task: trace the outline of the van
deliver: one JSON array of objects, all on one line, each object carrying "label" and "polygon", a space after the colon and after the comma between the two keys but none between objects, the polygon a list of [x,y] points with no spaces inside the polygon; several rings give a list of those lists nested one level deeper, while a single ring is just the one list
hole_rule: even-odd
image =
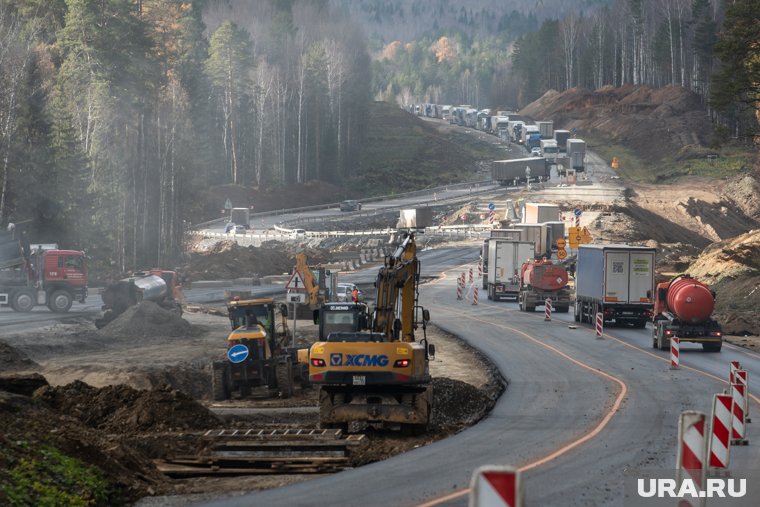
[{"label": "van", "polygon": [[306,231],[303,229],[297,228],[299,229],[292,229],[290,233],[289,234],[290,239],[304,239],[306,236]]}]

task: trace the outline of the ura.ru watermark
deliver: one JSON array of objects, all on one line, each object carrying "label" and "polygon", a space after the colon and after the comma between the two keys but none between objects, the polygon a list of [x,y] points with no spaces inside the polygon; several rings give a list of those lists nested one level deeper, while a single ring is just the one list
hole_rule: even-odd
[{"label": "ura.ru watermark", "polygon": [[692,479],[685,479],[678,483],[675,479],[663,478],[652,478],[646,479],[638,478],[637,483],[637,494],[643,498],[744,498],[747,493],[746,479],[722,478],[706,478],[704,489]]}]

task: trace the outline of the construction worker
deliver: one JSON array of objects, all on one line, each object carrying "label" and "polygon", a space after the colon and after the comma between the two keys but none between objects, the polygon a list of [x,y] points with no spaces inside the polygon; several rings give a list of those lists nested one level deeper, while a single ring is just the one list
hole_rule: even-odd
[{"label": "construction worker", "polygon": [[352,297],[352,301],[355,303],[358,303],[359,301],[359,293],[358,288],[354,287],[354,288],[351,293]]}]

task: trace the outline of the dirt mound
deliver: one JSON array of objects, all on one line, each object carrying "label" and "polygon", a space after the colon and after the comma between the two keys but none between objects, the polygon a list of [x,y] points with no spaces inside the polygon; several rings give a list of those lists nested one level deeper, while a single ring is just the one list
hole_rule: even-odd
[{"label": "dirt mound", "polygon": [[724,188],[722,195],[726,201],[741,209],[747,216],[760,221],[760,183],[757,179],[750,175],[743,175],[732,179]]},{"label": "dirt mound", "polygon": [[[189,264],[183,267],[183,272],[188,274],[192,280],[226,280],[247,277],[256,277],[279,274],[290,272],[295,264],[295,246],[286,246],[278,242],[267,242],[258,247],[251,246],[245,247],[239,245],[233,241],[226,240],[218,242],[205,252],[197,252],[192,254]],[[310,265],[329,262],[330,256],[329,252],[319,249],[306,249],[304,252]]]},{"label": "dirt mound", "polygon": [[472,424],[484,416],[491,408],[496,400],[485,390],[481,390],[470,384],[464,382],[443,377],[433,378],[433,409],[431,426],[443,430]]},{"label": "dirt mound", "polygon": [[654,87],[626,85],[618,88],[605,87],[595,91],[574,88],[558,93],[552,90],[520,111],[524,115],[538,119],[550,118],[554,120],[554,127],[570,130],[576,128],[578,137],[589,137],[626,146],[644,160],[652,162],[677,153],[682,157],[689,157],[690,150],[683,150],[685,146],[707,145],[712,136],[713,128],[704,106],[697,95],[679,86]]},{"label": "dirt mound", "polygon": [[125,385],[109,386],[102,388],[95,388],[79,381],[59,387],[44,387],[37,391],[34,397],[44,401],[53,408],[80,421],[89,426],[111,432],[122,433],[184,429],[204,429],[218,426],[220,422],[210,411],[183,393],[167,386],[161,389],[151,390],[137,390]]},{"label": "dirt mound", "polygon": [[31,369],[35,369],[39,367],[37,363],[28,358],[28,356],[8,343],[0,341],[0,371],[6,372],[13,371]]},{"label": "dirt mound", "polygon": [[175,312],[167,310],[150,301],[144,301],[139,304],[130,308],[97,332],[98,335],[104,338],[115,336],[122,338],[140,338],[162,336],[176,337],[186,335],[191,332],[191,325]]},{"label": "dirt mound", "polygon": [[[44,404],[34,402],[31,398],[0,391],[0,450],[0,505],[42,505],[41,496],[57,494],[55,504],[73,504],[121,505],[150,494],[166,491],[165,480],[148,458],[113,436],[84,425],[79,421],[59,412]],[[36,487],[25,487],[18,477],[33,477]],[[14,489],[18,495],[14,504],[7,496]],[[66,500],[72,498],[83,501]],[[49,505],[51,496],[47,496]]]}]

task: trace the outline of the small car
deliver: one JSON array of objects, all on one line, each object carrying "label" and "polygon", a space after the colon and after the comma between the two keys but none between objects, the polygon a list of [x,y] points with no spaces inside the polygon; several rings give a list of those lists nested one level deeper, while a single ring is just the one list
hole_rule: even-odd
[{"label": "small car", "polygon": [[542,152],[540,147],[533,147],[531,150],[531,156],[541,157],[542,156]]},{"label": "small car", "polygon": [[362,209],[362,204],[355,200],[345,200],[340,203],[340,211],[358,211]]},{"label": "small car", "polygon": [[[340,302],[352,302],[352,293],[355,288],[358,289],[357,284],[349,283],[338,283],[336,291],[336,300]],[[363,292],[359,289],[358,298],[359,302],[364,301],[364,296]]]},{"label": "small car", "polygon": [[235,230],[236,224],[230,222],[225,225],[224,232],[227,233],[233,232]]},{"label": "small car", "polygon": [[234,233],[237,234],[245,234],[247,231],[246,227],[245,227],[242,225],[236,225],[234,228]]},{"label": "small car", "polygon": [[304,229],[296,228],[298,229],[294,229],[289,233],[289,237],[292,239],[302,239],[306,237],[306,232]]}]

